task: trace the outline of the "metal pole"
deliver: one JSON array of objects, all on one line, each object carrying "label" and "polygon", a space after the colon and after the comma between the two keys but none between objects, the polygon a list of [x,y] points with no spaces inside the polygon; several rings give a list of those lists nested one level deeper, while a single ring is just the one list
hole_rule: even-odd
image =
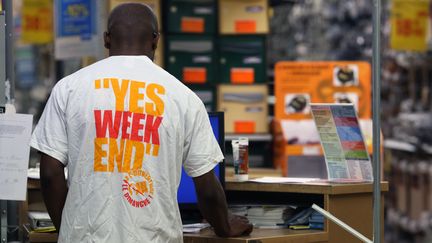
[{"label": "metal pole", "polygon": [[381,0],[373,0],[374,4],[373,17],[373,89],[373,163],[374,181],[373,185],[374,189],[373,198],[374,198],[373,215],[373,239],[374,243],[378,243],[381,242],[381,191],[380,184],[381,180],[380,175],[381,168],[380,153],[380,102],[381,58]]},{"label": "metal pole", "polygon": [[5,18],[4,14],[5,13],[0,10],[0,59],[0,106],[4,107],[6,103],[5,88],[6,74],[5,76],[6,69],[5,71],[6,60],[5,55],[6,57],[6,53],[5,47],[6,49],[5,42]]},{"label": "metal pole", "polygon": [[7,103],[14,104],[15,98],[15,87],[14,64],[14,51],[13,28],[13,1],[7,0],[3,0],[3,7],[6,13],[6,70],[6,79],[9,83],[9,89],[6,93]]},{"label": "metal pole", "polygon": [[[9,81],[9,91],[5,84],[4,89],[1,95],[3,98],[6,93],[6,102],[13,103],[13,99],[14,95],[13,91],[15,87],[13,81],[14,80],[13,73],[13,45],[12,32],[13,28],[12,15],[12,1],[2,0],[2,7],[5,14],[2,18],[3,22],[1,28],[4,29],[2,38],[5,39],[0,43],[5,43],[5,49],[6,49],[3,53],[3,59],[5,59],[5,64],[0,64],[6,66],[5,71],[6,77],[6,81],[10,80]],[[7,201],[0,201],[0,226],[1,230],[0,233],[0,237],[1,243],[7,243],[7,230],[8,226],[7,217]],[[4,22],[6,25],[5,27]]]}]

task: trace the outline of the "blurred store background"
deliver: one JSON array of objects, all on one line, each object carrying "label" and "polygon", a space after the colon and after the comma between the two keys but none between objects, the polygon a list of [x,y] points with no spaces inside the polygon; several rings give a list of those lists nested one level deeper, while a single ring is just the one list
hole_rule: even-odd
[{"label": "blurred store background", "polygon": [[[275,79],[275,64],[280,61],[343,61],[372,63],[372,0],[203,0],[199,1],[173,0],[166,1],[148,0],[135,1],[149,3],[159,17],[162,41],[155,61],[195,91],[203,101],[209,111],[222,110],[226,113],[227,164],[232,163],[229,147],[230,140],[240,135],[250,137],[250,166],[268,168],[279,167],[285,170],[288,156],[290,163],[302,164],[304,159],[311,155],[322,157],[319,152],[305,151],[304,146],[309,146],[310,142],[301,142],[303,134],[291,141],[277,132],[278,128],[285,129],[279,119],[289,114],[278,115],[275,104],[282,102]],[[386,194],[385,209],[385,243],[432,242],[432,71],[431,0],[384,0],[382,41],[382,101],[381,110],[383,145],[383,179],[390,182],[390,191]],[[33,114],[35,124],[38,119],[53,86],[60,78],[107,56],[101,40],[109,10],[124,0],[99,1],[95,0],[11,0],[13,4],[15,71],[15,103],[17,112]],[[362,117],[370,121],[371,115],[371,78],[353,94],[347,102],[370,105]],[[9,240],[19,240],[18,204],[10,201]],[[286,145],[303,147],[303,152],[285,152]],[[30,167],[36,167],[39,157],[31,151]],[[244,98],[253,103],[253,107],[244,113]],[[230,16],[246,16],[244,21],[233,20]],[[330,93],[320,92],[321,96],[336,95],[332,87]],[[307,107],[309,100],[296,99],[302,103]],[[314,89],[326,89],[318,85]]]}]

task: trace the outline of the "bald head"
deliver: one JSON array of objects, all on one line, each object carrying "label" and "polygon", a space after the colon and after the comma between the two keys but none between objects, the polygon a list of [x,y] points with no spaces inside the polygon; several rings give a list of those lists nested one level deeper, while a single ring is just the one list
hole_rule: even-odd
[{"label": "bald head", "polygon": [[144,4],[136,3],[125,3],[127,4],[122,4],[113,9],[108,20],[107,31],[104,37],[105,43],[105,47],[109,49],[110,55],[146,55],[153,59],[155,49],[156,49],[159,36],[157,19],[150,7]]}]

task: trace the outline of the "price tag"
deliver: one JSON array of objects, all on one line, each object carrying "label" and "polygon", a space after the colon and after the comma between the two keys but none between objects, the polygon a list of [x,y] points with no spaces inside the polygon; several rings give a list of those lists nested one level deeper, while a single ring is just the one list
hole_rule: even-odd
[{"label": "price tag", "polygon": [[239,34],[247,34],[256,33],[257,31],[257,25],[255,20],[237,20],[235,23],[235,32]]},{"label": "price tag", "polygon": [[205,21],[203,18],[189,17],[183,17],[181,20],[181,31],[184,32],[199,33],[203,33],[205,29]]},{"label": "price tag", "polygon": [[183,81],[186,83],[202,84],[206,83],[207,79],[207,69],[203,67],[186,67],[184,68],[183,69]]}]

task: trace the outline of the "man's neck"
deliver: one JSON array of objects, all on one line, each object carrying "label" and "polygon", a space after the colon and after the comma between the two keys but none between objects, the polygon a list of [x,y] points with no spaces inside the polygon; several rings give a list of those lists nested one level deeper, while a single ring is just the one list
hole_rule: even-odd
[{"label": "man's neck", "polygon": [[124,49],[117,49],[111,48],[109,51],[109,56],[146,56],[150,58],[151,59],[153,59],[154,53],[146,50],[142,50]]}]

